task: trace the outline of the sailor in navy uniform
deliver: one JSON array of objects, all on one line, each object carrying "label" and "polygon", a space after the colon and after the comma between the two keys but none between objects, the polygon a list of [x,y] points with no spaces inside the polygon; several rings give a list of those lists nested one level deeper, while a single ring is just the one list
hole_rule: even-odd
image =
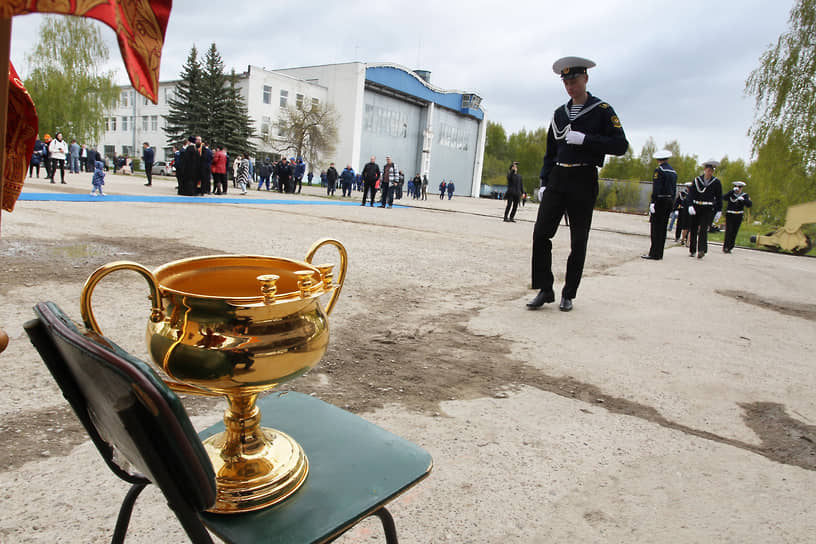
[{"label": "sailor in navy uniform", "polygon": [[649,208],[651,225],[651,246],[648,254],[640,257],[651,260],[661,260],[663,256],[668,220],[671,213],[676,189],[677,174],[667,162],[671,156],[671,152],[665,149],[657,152],[652,157],[659,162],[653,174],[653,189]]},{"label": "sailor in navy uniform", "polygon": [[532,310],[554,300],[552,265],[552,239],[555,235],[561,218],[566,210],[569,217],[571,250],[567,263],[565,283],[559,308],[563,311],[570,311],[581,279],[593,211],[598,192],[598,167],[602,166],[606,154],[623,155],[629,147],[619,119],[610,105],[585,91],[588,78],[587,69],[596,66],[591,60],[578,57],[565,57],[553,63],[553,71],[560,76],[570,100],[555,111],[548,133],[547,148],[540,175],[541,185],[539,192],[540,204],[533,236],[532,261],[532,287],[540,292],[526,305]]},{"label": "sailor in navy uniform", "polygon": [[744,193],[744,187],[746,183],[742,181],[733,181],[733,189],[726,193],[724,199],[726,206],[726,228],[723,249],[723,253],[730,253],[734,247],[736,238],[743,219],[744,211],[745,207],[752,207],[752,202],[747,193]]},{"label": "sailor in navy uniform", "polygon": [[688,242],[689,216],[687,212],[688,200],[688,192],[693,182],[686,182],[677,197],[674,204],[674,210],[677,215],[676,222],[675,242],[680,241],[681,245],[686,245]]},{"label": "sailor in navy uniform", "polygon": [[714,169],[719,166],[719,162],[714,160],[704,162],[704,173],[694,180],[689,191],[688,202],[688,211],[690,218],[690,240],[689,245],[690,257],[694,257],[696,252],[697,259],[702,259],[707,251],[707,237],[709,226],[714,222],[718,221],[721,215],[722,203],[722,188],[720,180],[714,176]]}]

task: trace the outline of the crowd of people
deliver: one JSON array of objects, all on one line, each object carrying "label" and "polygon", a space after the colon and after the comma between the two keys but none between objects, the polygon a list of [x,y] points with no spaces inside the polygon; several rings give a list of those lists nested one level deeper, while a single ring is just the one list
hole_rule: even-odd
[{"label": "crowd of people", "polygon": [[53,139],[48,133],[44,134],[42,139],[37,135],[29,165],[29,178],[40,178],[41,166],[45,171],[45,178],[56,184],[55,175],[59,171],[61,184],[67,184],[65,175],[67,167],[69,173],[77,174],[81,172],[93,172],[95,168],[95,163],[102,160],[101,154],[94,149],[89,148],[84,144],[80,145],[74,138],[69,143],[64,140],[62,132],[57,132]]}]

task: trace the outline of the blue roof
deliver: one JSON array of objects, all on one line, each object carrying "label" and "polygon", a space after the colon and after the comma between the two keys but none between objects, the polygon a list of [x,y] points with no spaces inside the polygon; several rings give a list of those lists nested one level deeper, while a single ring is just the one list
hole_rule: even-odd
[{"label": "blue roof", "polygon": [[433,88],[413,72],[396,66],[368,66],[366,70],[366,80],[395,90],[407,95],[424,100],[481,120],[485,117],[481,108],[463,107],[463,96],[472,95],[476,93],[464,93],[457,91],[443,91]]}]

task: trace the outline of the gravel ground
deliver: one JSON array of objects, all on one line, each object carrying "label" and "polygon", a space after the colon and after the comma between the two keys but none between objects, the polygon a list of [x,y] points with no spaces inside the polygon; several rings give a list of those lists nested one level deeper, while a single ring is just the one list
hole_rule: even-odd
[{"label": "gravel ground", "polygon": [[[324,197],[319,189],[305,187],[300,204],[217,204],[219,197],[208,196],[195,203],[19,202],[13,214],[3,214],[0,253],[5,273],[0,281],[0,324],[12,341],[1,356],[6,375],[0,383],[0,511],[0,542],[107,542],[126,486],[107,471],[21,329],[36,301],[52,300],[79,321],[79,296],[84,279],[99,265],[118,259],[135,260],[151,268],[178,258],[214,253],[253,253],[301,259],[312,242],[327,235],[342,240],[349,252],[349,274],[331,320],[332,340],[325,358],[308,374],[282,387],[314,394],[422,445],[435,457],[432,476],[391,505],[402,542],[812,542],[816,527],[812,498],[816,482],[816,375],[813,371],[816,336],[816,260],[740,249],[727,256],[715,245],[704,260],[689,259],[685,247],[669,246],[662,262],[640,260],[648,248],[648,221],[641,216],[596,212],[584,277],[573,312],[563,313],[554,305],[528,312],[530,248],[536,206],[521,207],[515,223],[502,223],[503,202],[478,199],[411,201],[393,209],[308,205]],[[148,308],[145,284],[135,273],[109,275],[95,291],[94,306],[104,333],[146,360],[143,332]],[[182,529],[154,489],[137,501],[128,543],[184,542]],[[174,181],[160,178],[148,189],[141,178],[109,175],[105,189],[110,194],[174,194]],[[223,401],[188,397],[184,401],[197,428],[220,420]],[[27,192],[88,192],[90,175],[70,175],[67,187],[32,179]],[[340,539],[342,543],[382,541],[378,523],[368,520]],[[554,263],[559,290],[569,249],[568,231],[562,227],[554,241]],[[279,194],[252,191],[246,196],[273,201]]]}]

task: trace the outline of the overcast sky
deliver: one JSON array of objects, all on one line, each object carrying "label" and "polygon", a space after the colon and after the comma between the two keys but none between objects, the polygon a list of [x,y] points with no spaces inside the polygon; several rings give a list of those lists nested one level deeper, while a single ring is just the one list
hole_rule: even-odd
[{"label": "overcast sky", "polygon": [[[412,69],[430,69],[432,83],[445,89],[470,91],[481,95],[488,119],[501,123],[508,133],[547,126],[555,108],[567,100],[563,86],[550,67],[557,58],[568,55],[587,56],[599,65],[590,71],[589,91],[613,104],[636,154],[651,135],[659,146],[676,139],[684,153],[696,154],[700,160],[725,157],[749,159],[751,151],[747,133],[753,118],[753,99],[744,95],[744,80],[758,64],[760,55],[785,31],[793,0],[688,0],[684,2],[620,0],[586,0],[580,3],[546,0],[443,2],[438,0],[388,1],[355,0],[190,2],[177,0],[170,15],[162,61],[161,80],[176,79],[193,43],[203,52],[214,41],[228,69],[244,70],[250,64],[271,69],[355,61],[396,63]],[[24,57],[33,49],[42,17],[36,14],[14,18],[11,58],[23,78],[28,73]],[[121,83],[127,82],[112,29],[102,28],[111,48],[112,66],[118,67]]]}]

